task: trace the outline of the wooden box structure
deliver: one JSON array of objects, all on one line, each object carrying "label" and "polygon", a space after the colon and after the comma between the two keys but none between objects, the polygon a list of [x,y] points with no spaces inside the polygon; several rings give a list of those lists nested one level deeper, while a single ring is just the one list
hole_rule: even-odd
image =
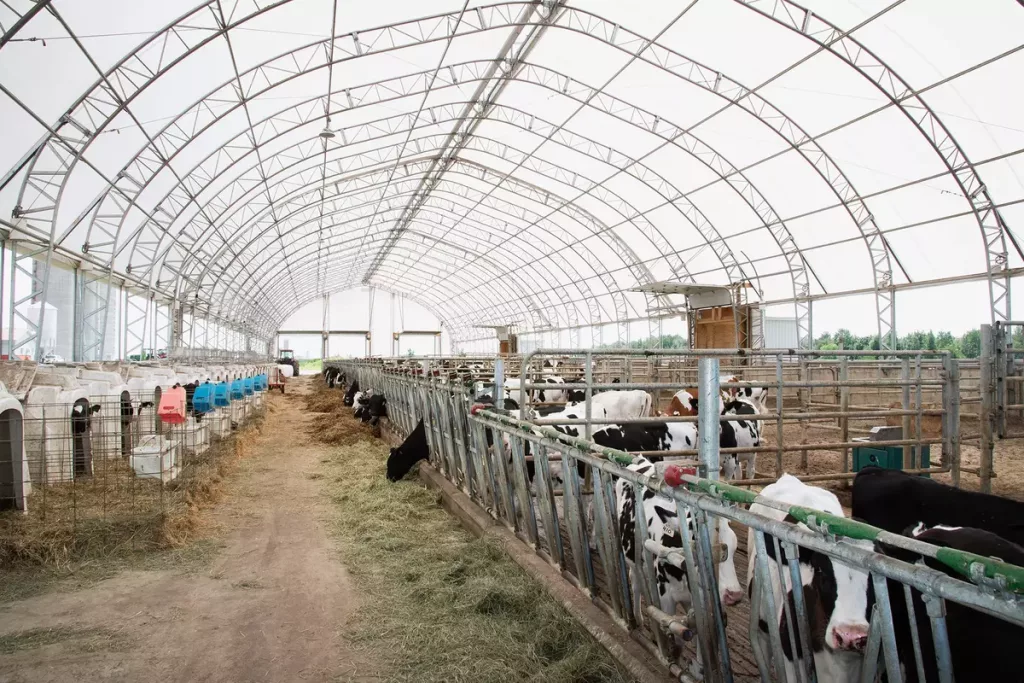
[{"label": "wooden box structure", "polygon": [[692,328],[691,347],[697,349],[751,348],[752,330],[752,318],[760,313],[757,308],[748,304],[736,306],[721,306],[691,311]]}]

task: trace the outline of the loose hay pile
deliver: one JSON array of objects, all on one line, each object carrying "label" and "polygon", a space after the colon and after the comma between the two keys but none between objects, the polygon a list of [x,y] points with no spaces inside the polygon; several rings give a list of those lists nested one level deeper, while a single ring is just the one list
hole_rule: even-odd
[{"label": "loose hay pile", "polygon": [[55,569],[66,569],[76,563],[119,559],[157,549],[179,547],[195,538],[200,529],[199,511],[219,498],[223,479],[239,460],[248,454],[259,431],[262,420],[256,417],[231,437],[216,442],[203,454],[185,456],[180,474],[175,480],[162,484],[159,480],[136,477],[126,458],[95,458],[93,475],[75,481],[36,487],[29,501],[29,513],[7,512],[0,514],[0,569],[39,566]]},{"label": "loose hay pile", "polygon": [[354,418],[351,407],[344,406],[343,401],[344,393],[338,389],[329,389],[319,376],[313,383],[312,391],[305,397],[306,411],[314,413],[308,432],[313,440],[320,443],[339,446],[351,445],[374,436],[370,427]]},{"label": "loose hay pile", "polygon": [[331,413],[339,411],[345,408],[343,404],[344,396],[344,392],[338,389],[329,389],[320,376],[314,380],[312,391],[304,397],[307,411],[313,413]]},{"label": "loose hay pile", "polygon": [[629,680],[612,659],[541,587],[518,567],[492,542],[473,538],[440,507],[438,495],[413,480],[390,484],[385,479],[386,444],[366,438],[365,426],[344,412],[330,416],[341,443],[325,460],[329,494],[337,512],[335,528],[347,566],[365,597],[353,638],[389,664],[388,680],[501,682],[535,680],[559,682]]}]

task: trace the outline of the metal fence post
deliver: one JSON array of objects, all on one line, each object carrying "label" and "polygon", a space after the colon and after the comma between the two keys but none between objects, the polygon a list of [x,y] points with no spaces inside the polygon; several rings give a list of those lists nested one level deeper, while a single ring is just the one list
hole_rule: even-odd
[{"label": "metal fence post", "polygon": [[720,470],[719,435],[720,427],[720,417],[718,409],[720,392],[719,377],[719,360],[715,358],[700,358],[698,362],[698,381],[700,397],[698,407],[699,433],[699,462],[701,469],[701,476],[712,479],[718,479]]},{"label": "metal fence post", "polygon": [[[904,356],[901,360],[901,371],[900,375],[901,381],[905,383],[901,388],[901,408],[905,413],[901,419],[901,439],[906,440],[910,438],[911,428],[911,417],[908,413],[910,406],[910,396],[911,388],[909,384],[910,378],[910,361],[909,357]],[[910,468],[911,462],[913,447],[909,444],[903,446],[903,468]]]},{"label": "metal fence post", "polygon": [[987,493],[991,493],[991,483],[994,445],[993,440],[993,411],[995,403],[995,367],[995,341],[991,325],[983,324],[980,328],[981,349],[979,385],[981,402],[979,419],[980,427],[980,457],[979,468],[980,490]]},{"label": "metal fence post", "polygon": [[[840,360],[840,381],[842,385],[840,388],[840,411],[844,414],[840,419],[840,442],[845,443],[849,442],[849,417],[846,415],[849,411],[850,397],[850,387],[845,384],[849,379],[849,372],[848,357],[844,356]],[[841,472],[846,475],[850,470],[850,449],[845,447],[842,449],[841,464]],[[845,489],[849,487],[849,483],[844,481],[842,485]]]},{"label": "metal fence post", "polygon": [[960,409],[961,405],[960,382],[960,370],[959,361],[951,358],[951,383],[950,388],[951,398],[950,402],[951,406],[951,464],[951,478],[954,486],[960,487],[961,450],[960,435]]}]

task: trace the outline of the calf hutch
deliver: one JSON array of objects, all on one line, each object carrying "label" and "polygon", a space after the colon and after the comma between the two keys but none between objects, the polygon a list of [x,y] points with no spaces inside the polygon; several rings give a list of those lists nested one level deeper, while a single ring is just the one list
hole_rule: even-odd
[{"label": "calf hutch", "polygon": [[[20,537],[31,529],[75,542],[79,533],[92,534],[105,525],[123,530],[141,526],[186,502],[190,485],[176,480],[193,478],[209,464],[204,455],[214,441],[225,438],[260,412],[271,364],[265,359],[246,364],[232,363],[225,367],[158,362],[37,364],[30,361],[0,362],[0,510],[0,534],[4,543],[19,547]],[[221,407],[212,399],[217,389],[228,385],[217,377],[235,376],[243,389]]]}]

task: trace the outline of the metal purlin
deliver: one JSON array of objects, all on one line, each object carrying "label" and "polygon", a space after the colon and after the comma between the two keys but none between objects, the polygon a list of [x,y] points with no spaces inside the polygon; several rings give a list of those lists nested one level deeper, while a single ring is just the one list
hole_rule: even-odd
[{"label": "metal purlin", "polygon": [[[590,233],[601,236],[609,248],[618,253],[627,253],[629,257],[623,257],[622,261],[626,267],[634,267],[638,260],[614,233],[609,232],[605,226],[587,213],[575,207],[566,205],[564,212],[582,226],[589,226]],[[465,174],[469,177],[481,177],[488,178],[495,174],[478,164],[459,159],[452,163],[452,168],[470,168]],[[552,196],[549,192],[537,189],[517,181],[515,185],[517,197],[532,197],[539,202]],[[528,208],[507,203],[501,199],[491,197],[489,201],[495,208],[503,210],[509,215],[516,213],[523,217],[531,212]],[[565,235],[564,242],[579,241],[557,224],[548,222],[546,226],[546,230],[559,231]],[[308,205],[301,201],[297,203],[301,207]],[[595,261],[595,270],[601,272],[596,266],[599,262]],[[581,249],[577,254],[584,254]],[[642,275],[635,273],[638,278]]]},{"label": "metal purlin", "polygon": [[[721,260],[736,263],[721,237],[707,219],[670,183],[652,170],[637,163],[638,172],[627,166],[627,172],[661,195],[667,203],[671,196],[679,197],[669,204],[678,211],[705,236],[706,240],[720,252],[724,251],[728,255]],[[628,163],[628,158],[599,143],[563,130],[557,142],[597,160],[606,161],[612,158],[621,159]],[[669,261],[673,270],[678,276],[685,271],[685,266],[656,228],[643,219],[638,211],[629,211],[633,223],[650,237],[653,233],[656,247]],[[510,110],[497,120],[506,121],[525,130],[527,121],[534,127],[550,125],[521,111],[495,105],[490,111],[499,113]],[[533,165],[532,169],[578,187],[579,174],[569,172],[556,166],[543,162]],[[345,135],[346,129],[340,131],[344,140],[367,140],[367,135]],[[384,129],[390,134],[402,129],[398,126],[386,125]],[[356,128],[377,127],[379,122],[364,124]],[[480,145],[482,138],[474,137],[471,144]],[[401,115],[390,119],[408,120],[409,115]],[[302,156],[297,154],[294,166],[302,163]],[[432,113],[431,120],[445,121]],[[455,105],[443,105],[446,110],[453,110]],[[748,204],[756,211],[756,206],[748,200]],[[302,146],[305,141],[292,146]]]},{"label": "metal purlin", "polygon": [[[243,256],[241,255],[245,253],[245,250],[254,243],[251,239],[250,241],[242,250],[237,257]],[[207,278],[209,272],[205,271],[204,272],[201,278]],[[287,221],[289,217],[290,216],[286,215],[282,218],[283,223]],[[560,230],[561,228],[556,225],[553,225],[552,229]],[[500,202],[504,206],[511,206],[504,202]],[[306,207],[307,205],[303,203],[299,205],[301,206],[300,207]],[[254,234],[253,238],[255,239],[256,238],[256,234]],[[303,209],[299,208],[300,212]],[[461,164],[464,162],[458,162]],[[237,241],[237,239],[235,240],[231,240],[233,241]],[[215,273],[219,275],[221,273]],[[496,220],[500,220],[498,219],[496,218]],[[246,259],[247,261],[250,259]]]},{"label": "metal purlin", "polygon": [[[357,217],[359,214],[359,206],[349,206],[345,209],[340,212],[346,214],[346,218],[350,221],[353,220],[350,216],[354,213]],[[438,219],[442,219],[444,214],[440,213],[440,208],[436,215]],[[484,221],[479,224],[485,224],[487,216],[481,215],[480,217],[482,221]],[[259,246],[258,244],[253,247],[254,251],[258,251]],[[371,218],[369,216],[365,216],[362,220],[368,220]],[[367,206],[366,204],[361,206]],[[430,236],[424,236],[427,237],[432,237]],[[497,222],[497,219],[494,220]],[[450,205],[452,204],[450,201]]]}]

